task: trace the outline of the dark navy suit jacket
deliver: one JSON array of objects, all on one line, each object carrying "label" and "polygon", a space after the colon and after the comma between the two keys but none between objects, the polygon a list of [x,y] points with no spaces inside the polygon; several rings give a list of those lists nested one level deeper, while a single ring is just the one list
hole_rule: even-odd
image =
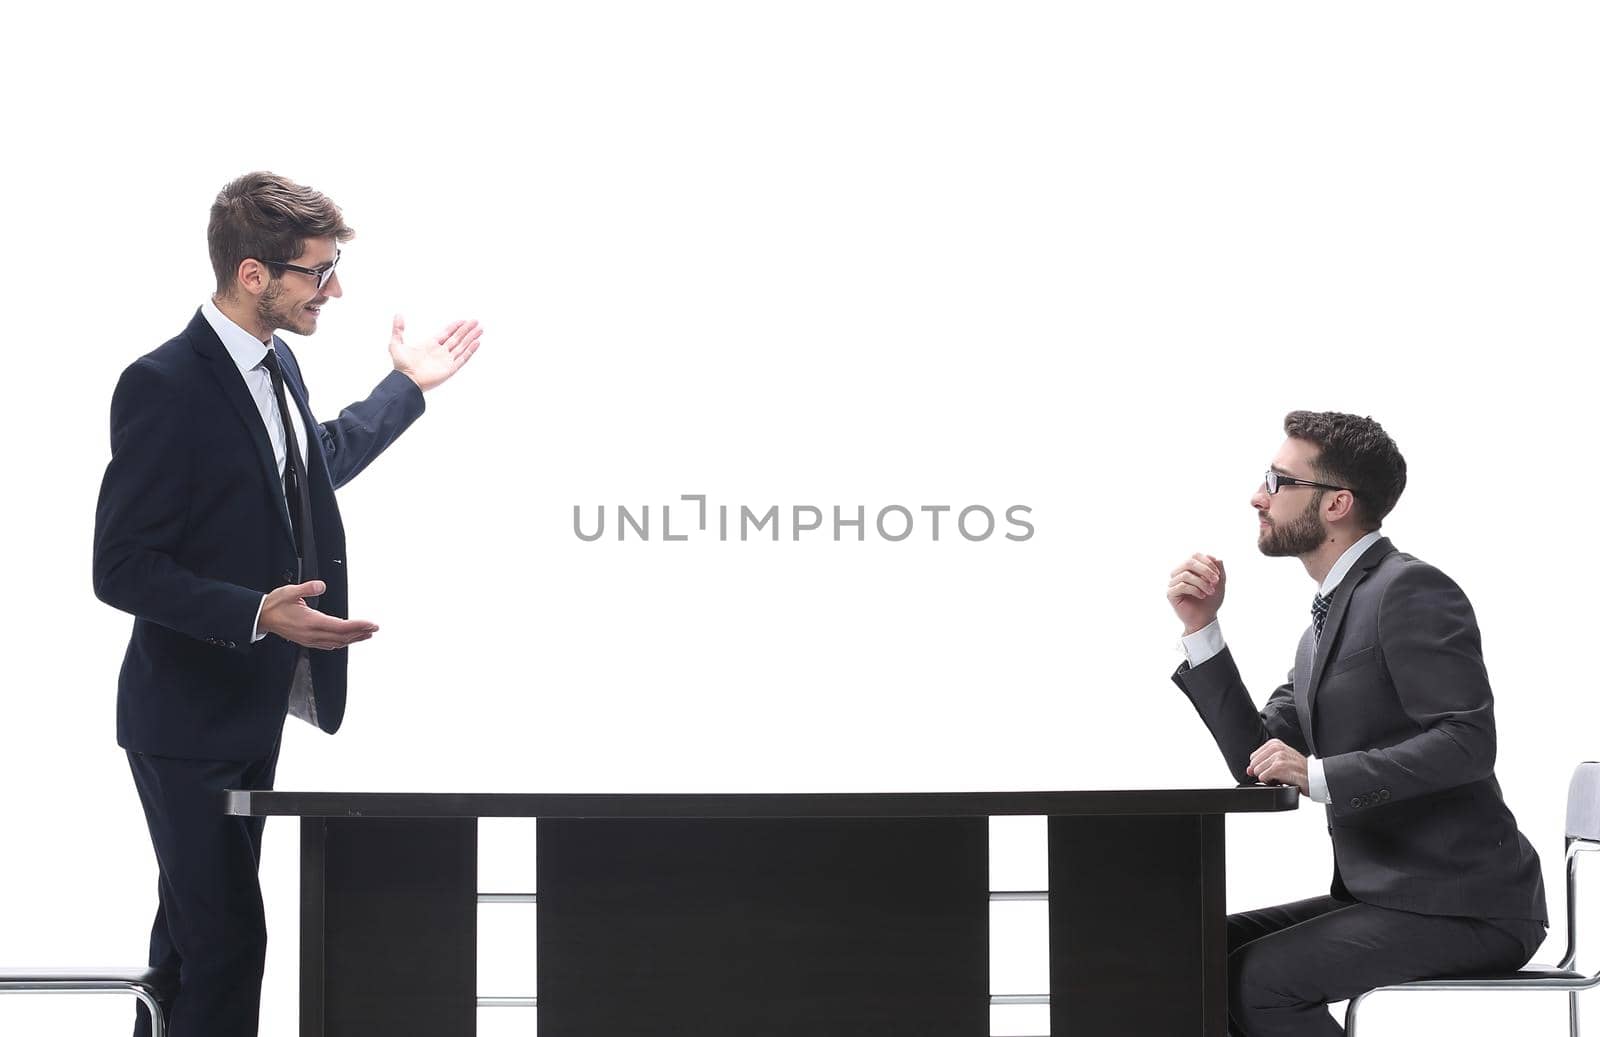
[{"label": "dark navy suit jacket", "polygon": [[[136,617],[118,686],[117,735],[123,748],[152,755],[221,760],[266,758],[281,733],[298,646],[273,635],[251,642],[262,594],[297,580],[297,556],[281,481],[262,417],[235,363],[205,318],[197,311],[186,330],[125,369],[112,397],[111,457],[101,485],[94,538],[93,583],[99,599]],[[424,411],[423,393],[407,376],[394,371],[364,400],[321,425],[311,417],[304,382],[292,352],[274,337],[287,390],[308,431],[306,457],[319,578],[327,584],[317,609],[347,618],[349,559],[334,490],[354,477]],[[319,726],[331,733],[339,728],[345,708],[347,650],[309,650]]]},{"label": "dark navy suit jacket", "polygon": [[1461,589],[1442,572],[1380,539],[1365,551],[1335,590],[1320,642],[1309,627],[1302,637],[1293,670],[1258,713],[1228,650],[1192,668],[1185,662],[1174,676],[1212,733],[1236,779],[1251,783],[1244,770],[1254,749],[1273,737],[1322,761],[1330,798],[1326,813],[1335,856],[1335,884],[1361,902],[1418,913],[1546,921],[1546,902],[1538,857],[1504,802],[1494,772],[1497,745],[1491,693],[1473,609]]}]

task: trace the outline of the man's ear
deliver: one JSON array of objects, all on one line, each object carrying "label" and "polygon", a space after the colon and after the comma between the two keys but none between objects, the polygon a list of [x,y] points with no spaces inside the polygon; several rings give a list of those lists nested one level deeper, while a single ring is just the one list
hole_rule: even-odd
[{"label": "man's ear", "polygon": [[270,273],[265,265],[253,257],[242,260],[235,272],[234,284],[236,289],[252,296],[258,296],[265,291],[270,282]]},{"label": "man's ear", "polygon": [[1329,496],[1324,515],[1325,520],[1331,523],[1346,519],[1351,515],[1355,507],[1354,495],[1349,490],[1339,490]]}]

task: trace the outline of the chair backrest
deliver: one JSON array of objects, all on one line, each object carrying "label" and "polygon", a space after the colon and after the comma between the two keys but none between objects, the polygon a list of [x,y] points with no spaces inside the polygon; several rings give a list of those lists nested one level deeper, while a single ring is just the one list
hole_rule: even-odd
[{"label": "chair backrest", "polygon": [[1566,822],[1566,834],[1569,839],[1581,839],[1600,842],[1600,762],[1583,762],[1575,769],[1569,785]]}]

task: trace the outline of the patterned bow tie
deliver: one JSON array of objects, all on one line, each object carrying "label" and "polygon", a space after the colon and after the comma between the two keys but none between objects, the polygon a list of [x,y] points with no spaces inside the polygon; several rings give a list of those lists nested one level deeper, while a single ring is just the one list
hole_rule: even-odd
[{"label": "patterned bow tie", "polygon": [[1324,597],[1318,592],[1314,597],[1311,608],[1314,624],[1316,640],[1320,640],[1332,597]]}]

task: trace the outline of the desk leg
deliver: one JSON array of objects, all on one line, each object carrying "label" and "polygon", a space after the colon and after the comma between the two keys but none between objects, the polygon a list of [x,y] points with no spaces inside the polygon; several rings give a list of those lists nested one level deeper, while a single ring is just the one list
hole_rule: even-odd
[{"label": "desk leg", "polygon": [[301,1037],[471,1037],[476,1031],[477,819],[307,819],[302,820],[301,871]]},{"label": "desk leg", "polygon": [[1081,1037],[1118,1037],[1132,1033],[1146,1037],[1227,1037],[1224,839],[1223,815],[1050,817],[1049,826],[1051,1033]]}]

